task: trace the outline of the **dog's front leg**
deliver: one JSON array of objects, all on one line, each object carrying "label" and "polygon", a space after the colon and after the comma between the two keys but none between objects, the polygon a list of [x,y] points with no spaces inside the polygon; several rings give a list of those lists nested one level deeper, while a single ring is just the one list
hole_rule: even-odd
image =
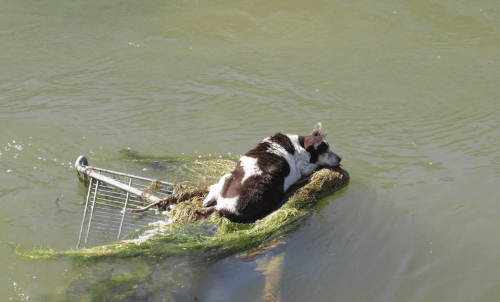
[{"label": "dog's front leg", "polygon": [[302,176],[304,176],[312,174],[317,167],[317,164],[311,163],[308,162],[303,160],[299,160],[296,164],[296,165]]}]

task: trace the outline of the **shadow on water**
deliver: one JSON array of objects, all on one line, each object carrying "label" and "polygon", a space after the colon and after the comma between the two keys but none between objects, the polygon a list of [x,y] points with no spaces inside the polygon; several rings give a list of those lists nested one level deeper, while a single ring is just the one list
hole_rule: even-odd
[{"label": "shadow on water", "polygon": [[284,265],[286,246],[285,241],[280,241],[277,245],[267,250],[259,250],[251,252],[246,251],[238,253],[224,251],[220,252],[204,253],[185,256],[174,256],[155,259],[142,259],[138,258],[122,260],[115,259],[82,265],[74,264],[71,270],[73,277],[66,287],[56,295],[46,295],[38,297],[36,301],[48,301],[56,298],[60,301],[78,301],[88,299],[92,301],[238,301],[253,301],[263,299],[267,301],[278,301],[280,292],[280,282]]},{"label": "shadow on water", "polygon": [[[251,292],[254,299],[259,299],[266,294],[266,279],[272,278],[275,283],[279,280],[281,267],[268,269],[278,259],[283,259],[282,255],[273,256],[279,251],[274,251],[261,256],[255,260],[247,261],[240,255],[229,255],[224,253],[213,256],[201,255],[196,255],[181,257],[171,257],[154,261],[143,261],[139,259],[123,261],[107,261],[84,267],[74,267],[74,272],[79,277],[69,283],[66,289],[62,290],[63,301],[73,301],[87,299],[94,301],[165,301],[235,301],[239,294],[244,294],[247,298]],[[48,301],[55,297],[47,296],[39,297],[39,301]],[[276,287],[271,289],[277,291]]]},{"label": "shadow on water", "polygon": [[280,301],[281,291],[281,280],[286,259],[287,244],[285,239],[266,250],[255,250],[236,253],[223,251],[224,252],[203,253],[185,256],[176,256],[144,260],[139,258],[122,260],[107,260],[92,264],[83,265],[73,264],[72,270],[73,280],[56,295],[46,295],[39,297],[37,301],[48,301],[57,297],[60,301],[73,301],[89,299],[89,301],[234,301]]}]

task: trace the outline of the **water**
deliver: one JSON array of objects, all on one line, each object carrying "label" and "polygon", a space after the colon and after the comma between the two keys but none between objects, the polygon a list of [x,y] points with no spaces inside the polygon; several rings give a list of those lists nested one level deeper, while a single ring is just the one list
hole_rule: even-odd
[{"label": "water", "polygon": [[223,255],[210,260],[197,256],[143,263],[140,259],[79,266],[67,261],[30,261],[16,257],[12,245],[0,244],[0,293],[5,301],[87,301],[97,292],[92,285],[129,272],[141,278],[93,299],[109,300],[109,296],[130,294],[130,301],[192,300],[209,301],[260,301],[266,287],[266,268],[278,263],[276,291],[282,301],[497,301],[500,294],[499,186],[500,174],[499,86],[500,82],[500,5],[491,1],[453,2],[441,0],[431,1],[279,1],[237,3],[230,1],[24,1],[0,0],[0,119],[2,123],[0,134],[0,241],[16,243],[27,249],[43,246],[61,250],[75,248],[82,214],[84,189],[79,184],[72,164],[79,154],[87,155],[91,164],[117,170],[138,171],[147,178],[162,173],[145,164],[124,164],[120,151],[128,148],[142,154],[165,156],[207,156],[243,154],[263,138],[276,132],[308,134],[320,120],[336,153],[343,157],[343,167],[351,173],[351,185],[341,197],[327,200],[281,245],[259,257],[245,260],[239,255]]}]

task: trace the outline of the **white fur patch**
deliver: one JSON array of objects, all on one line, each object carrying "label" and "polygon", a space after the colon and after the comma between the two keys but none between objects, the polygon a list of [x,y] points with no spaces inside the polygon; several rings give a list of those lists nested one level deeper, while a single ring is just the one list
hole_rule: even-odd
[{"label": "white fur patch", "polygon": [[262,172],[257,165],[257,160],[258,159],[245,156],[240,157],[240,166],[243,168],[244,172],[244,176],[242,180],[242,183],[251,176],[260,175],[262,174]]},{"label": "white fur patch", "polygon": [[239,214],[236,208],[239,196],[234,197],[230,198],[224,198],[220,196],[218,197],[216,208],[218,210],[225,209],[229,211],[234,214],[239,215]]}]

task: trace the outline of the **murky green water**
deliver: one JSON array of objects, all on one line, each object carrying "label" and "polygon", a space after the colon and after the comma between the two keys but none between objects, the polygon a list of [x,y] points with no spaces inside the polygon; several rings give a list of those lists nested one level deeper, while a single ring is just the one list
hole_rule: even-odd
[{"label": "murky green water", "polygon": [[[145,263],[138,260],[79,266],[67,261],[29,261],[15,256],[12,245],[0,244],[0,293],[4,301],[70,301],[107,300],[114,295],[130,295],[129,301],[228,301],[261,301],[266,284],[265,262],[280,259],[279,301],[498,301],[500,296],[500,186],[500,4],[494,1],[317,1],[99,1],[52,0],[40,1],[0,0],[0,203],[0,241],[17,243],[28,249],[41,246],[64,250],[76,247],[82,214],[84,190],[79,184],[72,164],[78,155],[86,154],[93,165],[155,177],[163,172],[145,164],[124,164],[120,150],[129,149],[145,154],[164,156],[215,156],[228,153],[243,154],[263,138],[276,132],[308,134],[317,121],[322,121],[331,142],[351,176],[351,183],[344,196],[329,200],[277,248],[247,261],[236,255],[224,255],[208,259],[196,256]],[[125,275],[133,277],[112,288],[109,281]]]}]

